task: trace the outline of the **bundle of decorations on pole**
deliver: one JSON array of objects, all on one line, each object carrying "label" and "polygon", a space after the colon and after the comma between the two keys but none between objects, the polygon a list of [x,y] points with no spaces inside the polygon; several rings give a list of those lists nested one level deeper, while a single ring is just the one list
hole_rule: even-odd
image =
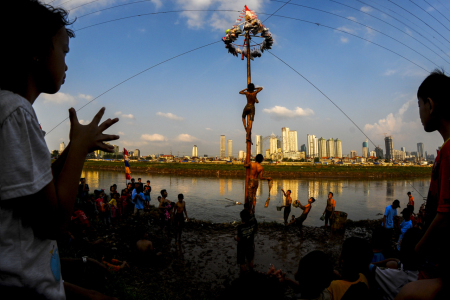
[{"label": "bundle of decorations on pole", "polygon": [[250,59],[254,59],[256,57],[261,57],[261,53],[271,48],[273,44],[273,39],[269,29],[265,27],[257,17],[254,11],[249,10],[247,6],[245,7],[237,20],[235,25],[233,25],[231,29],[226,29],[226,35],[223,39],[225,46],[228,50],[228,52],[237,57],[241,54],[243,60],[247,55],[247,45],[245,44],[250,42],[246,39],[244,45],[238,45],[234,43],[238,38],[240,36],[248,37],[250,40],[250,34],[254,37],[262,38],[264,40],[260,43],[255,43],[255,45],[250,45]]}]

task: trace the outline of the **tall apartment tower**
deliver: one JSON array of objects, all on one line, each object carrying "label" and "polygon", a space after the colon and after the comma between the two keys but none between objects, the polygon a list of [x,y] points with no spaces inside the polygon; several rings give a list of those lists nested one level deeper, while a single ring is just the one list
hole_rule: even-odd
[{"label": "tall apartment tower", "polygon": [[318,157],[318,140],[315,135],[309,135],[308,133],[307,138],[307,157],[313,158]]},{"label": "tall apartment tower", "polygon": [[387,136],[389,137],[385,137],[385,142],[386,152],[386,156],[385,154],[386,159],[390,161],[394,159],[393,154],[394,150],[393,145],[393,141],[392,136]]},{"label": "tall apartment tower", "polygon": [[270,146],[269,148],[270,154],[273,154],[277,152],[277,141],[278,141],[275,135],[274,136],[273,132],[270,138]]},{"label": "tall apartment tower", "polygon": [[342,152],[342,143],[340,139],[338,137],[337,140],[336,138],[334,142],[335,144],[335,155],[333,156],[340,158],[342,158],[343,157]]},{"label": "tall apartment tower", "polygon": [[422,143],[417,143],[417,150],[419,159],[422,158],[424,158],[424,144]]},{"label": "tall apartment tower", "polygon": [[362,144],[362,157],[367,158],[368,154],[368,139],[366,139]]},{"label": "tall apartment tower", "polygon": [[289,148],[290,152],[298,152],[298,144],[297,135],[297,131],[289,131]]},{"label": "tall apartment tower", "polygon": [[300,152],[305,152],[306,155],[307,150],[306,149],[306,145],[304,144],[302,144],[300,148]]},{"label": "tall apartment tower", "polygon": [[282,152],[285,153],[290,151],[289,134],[289,128],[285,127],[283,127],[282,130]]},{"label": "tall apartment tower", "polygon": [[327,156],[327,150],[326,139],[325,139],[321,137],[321,138],[318,139],[318,154],[319,158],[322,158]]},{"label": "tall apartment tower", "polygon": [[357,151],[353,150],[351,150],[350,153],[350,157],[352,158],[356,158],[357,154]]},{"label": "tall apartment tower", "polygon": [[334,140],[333,138],[329,138],[331,139],[327,140],[327,155],[325,156],[332,158],[330,157],[334,157],[335,152],[334,145]]},{"label": "tall apartment tower", "polygon": [[221,159],[225,158],[225,135],[221,135],[220,138],[220,157]]},{"label": "tall apartment tower", "polygon": [[404,152],[406,152],[406,148],[405,147],[401,147],[401,151]]},{"label": "tall apartment tower", "polygon": [[384,158],[383,153],[383,149],[379,148],[381,147],[377,147],[375,148],[376,156],[376,157],[382,159]]},{"label": "tall apartment tower", "polygon": [[227,157],[231,158],[233,157],[232,152],[233,151],[232,148],[232,140],[228,139],[230,140],[227,140]]},{"label": "tall apartment tower", "polygon": [[193,148],[192,153],[192,157],[198,157],[198,149],[196,145],[194,145]]},{"label": "tall apartment tower", "polygon": [[134,155],[132,156],[140,157],[141,155],[140,154],[140,150],[139,149],[135,149],[134,154],[133,152]]},{"label": "tall apartment tower", "polygon": [[65,143],[63,142],[61,142],[60,145],[59,154],[60,154],[64,151],[65,147]]},{"label": "tall apartment tower", "polygon": [[256,146],[255,144],[256,150],[256,155],[261,154],[263,154],[263,147],[262,136],[260,135],[256,135]]}]

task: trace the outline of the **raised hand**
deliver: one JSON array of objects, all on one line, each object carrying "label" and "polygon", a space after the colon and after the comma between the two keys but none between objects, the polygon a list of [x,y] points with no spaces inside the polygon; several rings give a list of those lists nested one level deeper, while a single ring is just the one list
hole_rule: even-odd
[{"label": "raised hand", "polygon": [[79,123],[76,112],[74,108],[69,109],[69,115],[71,126],[69,136],[71,143],[76,144],[79,149],[85,149],[89,153],[97,150],[101,150],[107,152],[114,152],[114,146],[104,144],[104,142],[120,139],[118,135],[109,135],[102,133],[108,128],[119,121],[119,118],[112,119],[108,119],[99,125],[102,117],[106,109],[103,106],[88,125],[83,125]]}]

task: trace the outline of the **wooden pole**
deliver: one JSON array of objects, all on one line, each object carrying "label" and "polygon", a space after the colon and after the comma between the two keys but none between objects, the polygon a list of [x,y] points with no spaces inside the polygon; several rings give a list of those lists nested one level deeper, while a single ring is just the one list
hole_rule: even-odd
[{"label": "wooden pole", "polygon": [[[247,50],[247,85],[251,83],[251,77],[250,56],[250,34],[248,30],[246,34]],[[244,204],[248,202],[248,189],[250,173],[250,168],[247,168],[246,171],[245,193],[245,200]],[[247,140],[247,145],[246,149],[247,153],[246,156],[245,163],[248,164],[250,163],[251,149],[251,142]],[[247,127],[249,131],[249,135],[251,139],[251,132],[252,128],[248,127],[249,123],[248,120],[249,120],[247,115]]]}]

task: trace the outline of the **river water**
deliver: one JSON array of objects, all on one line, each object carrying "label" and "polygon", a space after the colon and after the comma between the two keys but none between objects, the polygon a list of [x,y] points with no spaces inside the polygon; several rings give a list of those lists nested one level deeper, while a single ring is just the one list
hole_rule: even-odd
[{"label": "river water", "polygon": [[[276,206],[284,205],[281,189],[292,191],[292,200],[299,200],[305,206],[309,197],[314,197],[316,200],[307,219],[303,224],[311,226],[320,226],[324,223],[319,219],[325,209],[327,196],[329,191],[333,192],[336,203],[336,211],[342,211],[347,213],[349,219],[356,220],[374,219],[381,218],[386,206],[396,199],[400,199],[401,207],[398,212],[405,207],[408,200],[407,192],[411,191],[416,203],[416,212],[423,202],[422,197],[427,195],[429,186],[429,179],[385,180],[369,180],[314,178],[306,179],[275,179],[270,194],[269,206],[265,209],[264,205],[269,195],[268,181],[260,181],[259,188],[257,193],[256,216],[259,222],[266,221],[272,221],[283,222],[283,211],[277,211]],[[188,215],[191,218],[210,221],[215,223],[230,222],[239,220],[239,212],[243,209],[243,205],[234,205],[229,199],[244,203],[244,190],[245,180],[240,178],[214,177],[200,177],[152,174],[133,172],[132,176],[136,179],[140,177],[145,184],[147,180],[151,181],[152,190],[151,197],[151,204],[156,205],[159,190],[166,189],[168,193],[168,199],[175,202],[179,193],[184,194]],[[125,187],[125,176],[123,172],[85,170],[82,175],[90,187],[90,193],[99,187],[108,191],[112,184],[117,184],[119,191]],[[292,207],[291,215],[301,216],[301,209]]]}]

